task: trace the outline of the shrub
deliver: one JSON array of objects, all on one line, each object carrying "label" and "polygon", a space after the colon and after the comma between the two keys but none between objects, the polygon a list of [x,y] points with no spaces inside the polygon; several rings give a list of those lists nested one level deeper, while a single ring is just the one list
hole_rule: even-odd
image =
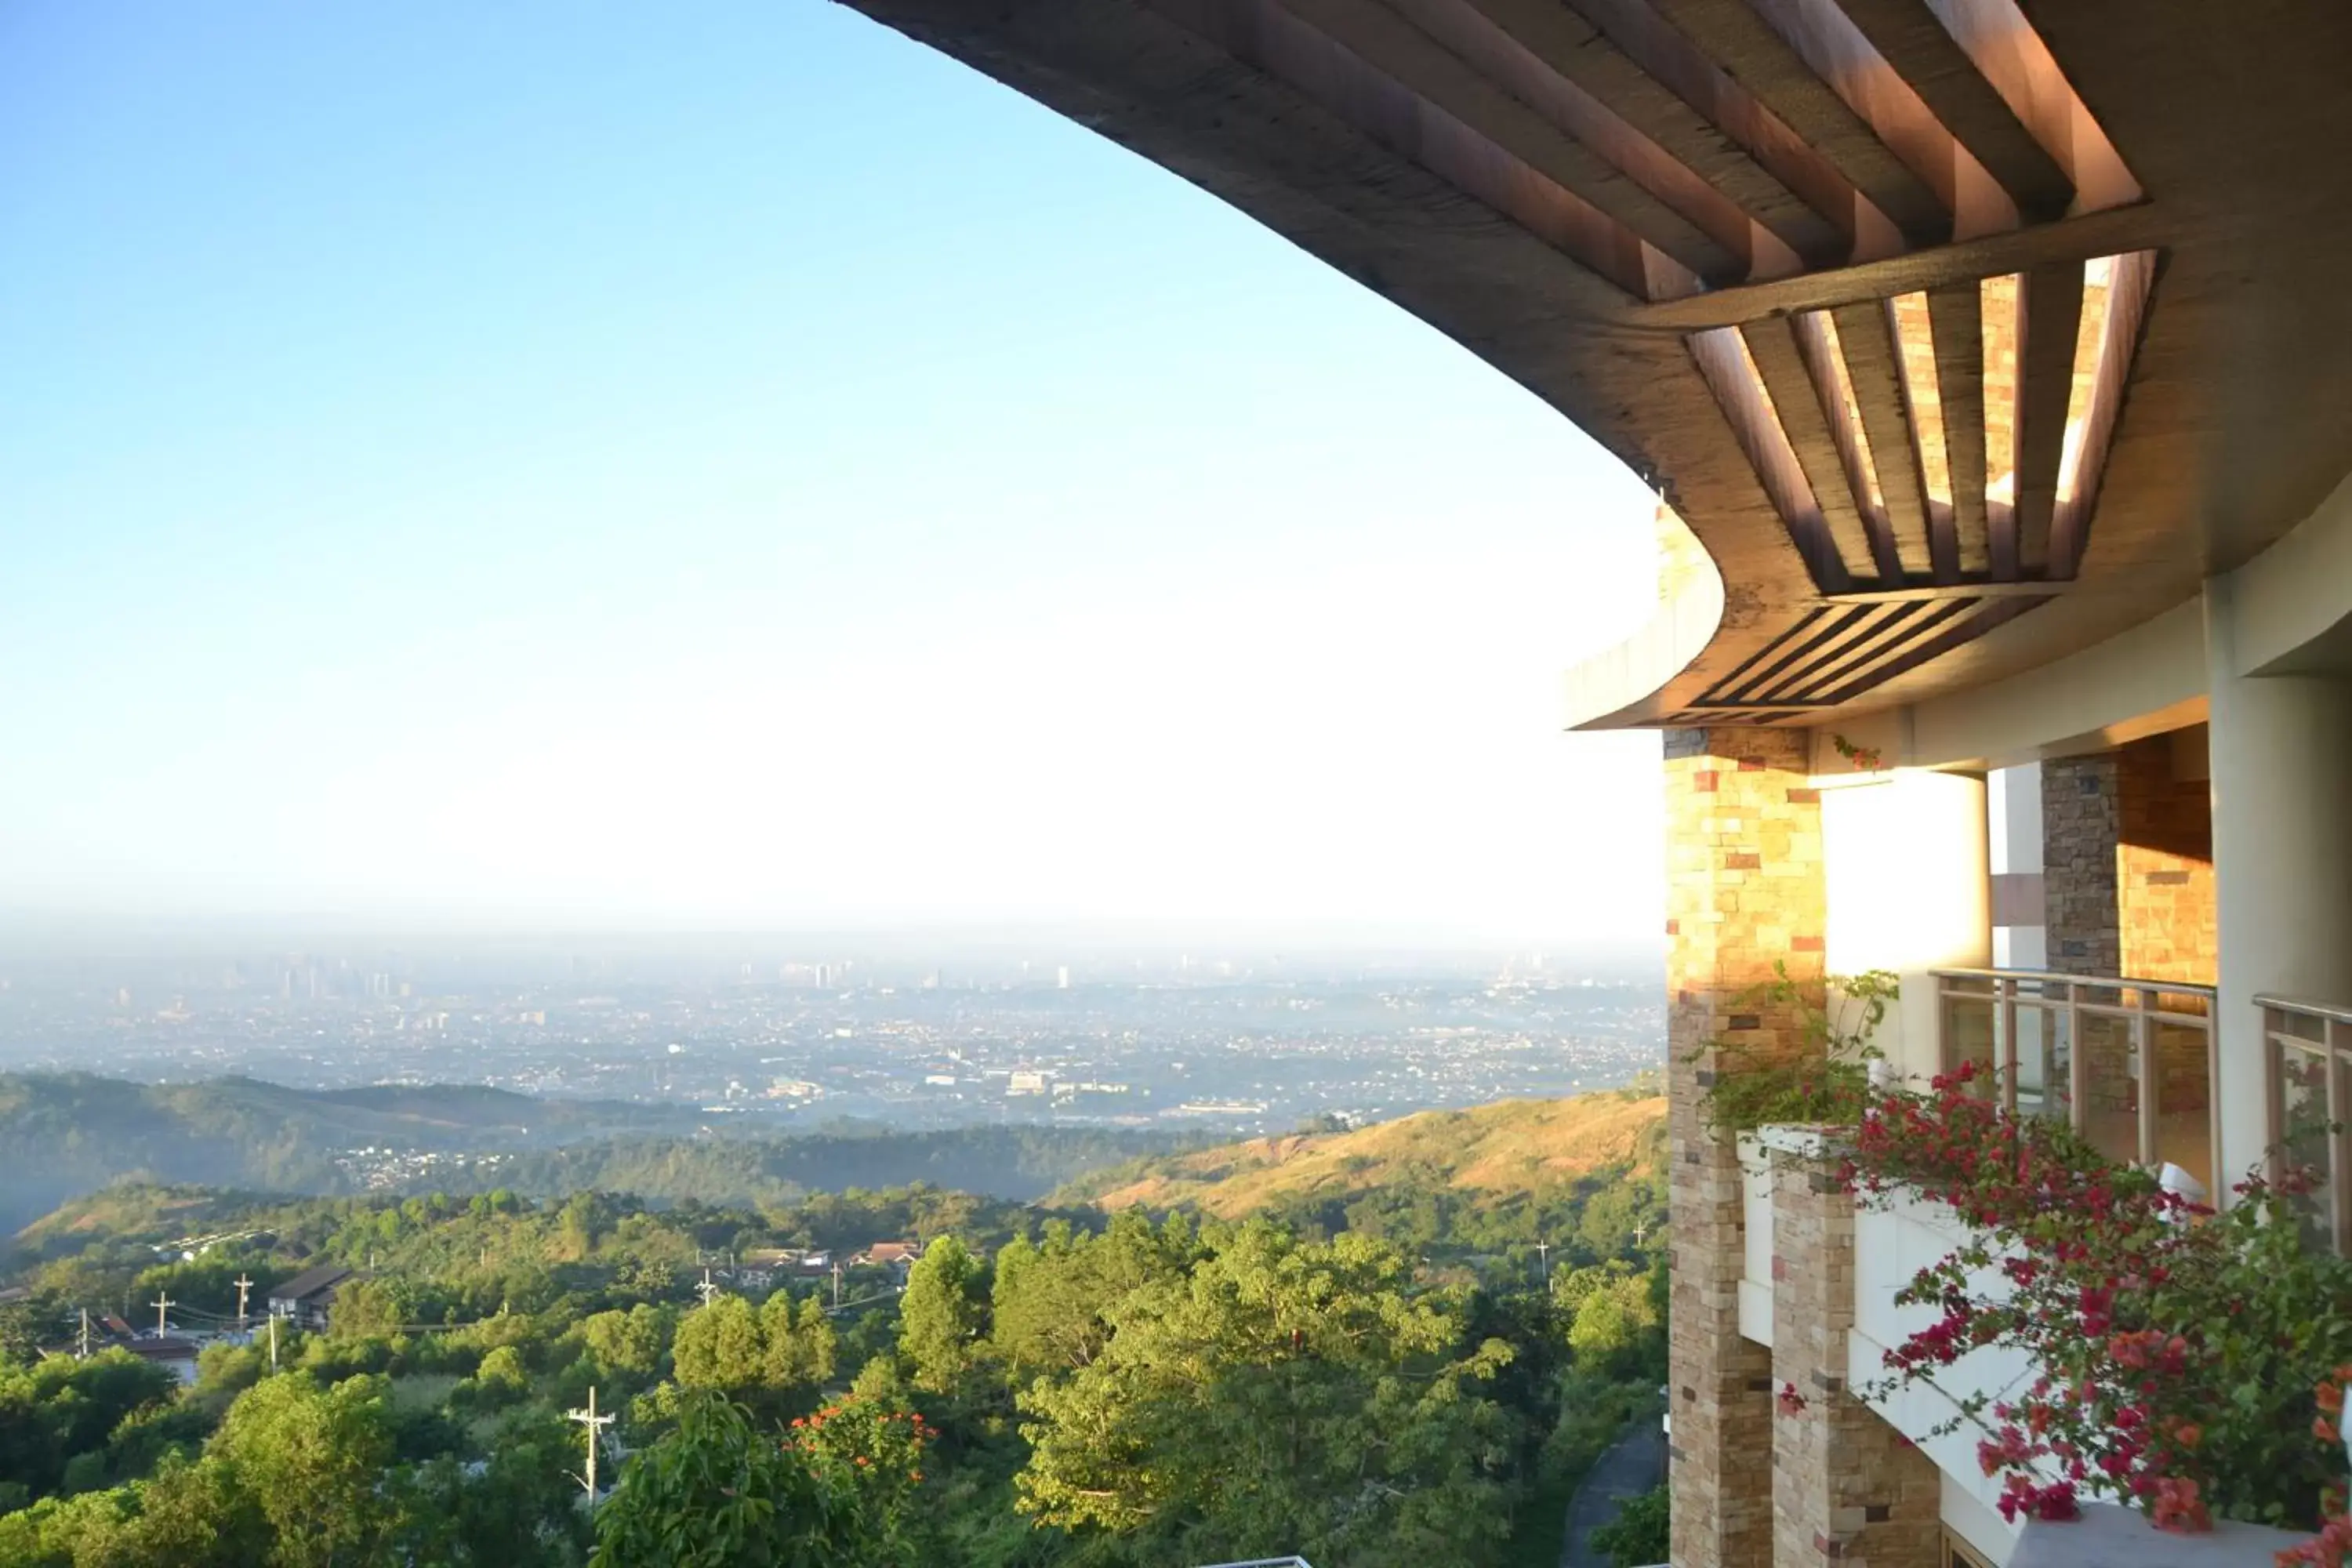
[{"label": "shrub", "polygon": [[1589,1541],[1593,1550],[1608,1555],[1616,1568],[1641,1568],[1667,1562],[1669,1554],[1670,1490],[1663,1485],[1625,1500],[1613,1521],[1594,1530]]}]

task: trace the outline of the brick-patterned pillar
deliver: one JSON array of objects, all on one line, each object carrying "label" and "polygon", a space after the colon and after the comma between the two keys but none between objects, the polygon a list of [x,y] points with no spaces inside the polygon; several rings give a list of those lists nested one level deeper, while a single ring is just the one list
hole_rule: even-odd
[{"label": "brick-patterned pillar", "polygon": [[1743,1271],[1742,1180],[1734,1145],[1706,1129],[1703,1098],[1718,1068],[1717,1044],[1733,1040],[1764,1054],[1799,1049],[1804,1040],[1799,1017],[1759,1007],[1742,994],[1772,978],[1776,960],[1800,981],[1821,978],[1826,920],[1819,796],[1807,787],[1809,754],[1803,731],[1717,727],[1667,731],[1664,762],[1668,860],[1670,1197],[1673,1229],[1670,1360],[1673,1468],[1672,1561],[1679,1568],[1762,1568],[1772,1561],[1771,1354],[1738,1333],[1737,1289]]},{"label": "brick-patterned pillar", "polygon": [[1941,1535],[1940,1475],[1931,1460],[1853,1394],[1848,1384],[1848,1342],[1855,1310],[1854,1203],[1838,1180],[1829,1158],[1777,1151],[1773,1154],[1773,1372],[1776,1393],[1773,1438],[1774,1568],[1937,1568]]},{"label": "brick-patterned pillar", "polygon": [[2068,974],[2118,975],[2122,963],[2116,883],[2120,822],[2116,758],[2112,752],[2046,762],[2042,768],[2043,858],[2047,965],[2051,971]]}]

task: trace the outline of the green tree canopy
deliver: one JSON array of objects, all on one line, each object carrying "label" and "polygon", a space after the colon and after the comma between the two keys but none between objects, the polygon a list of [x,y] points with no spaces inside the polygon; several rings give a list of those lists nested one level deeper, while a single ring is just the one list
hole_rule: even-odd
[{"label": "green tree canopy", "polygon": [[688,1396],[675,1429],[631,1458],[614,1495],[599,1511],[592,1568],[904,1568],[899,1512],[868,1491],[873,1456],[862,1466],[761,1430],[747,1411],[712,1394]]},{"label": "green tree canopy", "polygon": [[719,1295],[688,1314],[679,1321],[672,1351],[675,1379],[683,1388],[733,1393],[761,1388],[766,1381],[766,1350],[758,1315],[749,1302],[738,1296]]},{"label": "green tree canopy", "polygon": [[394,1455],[387,1380],[362,1374],[323,1389],[304,1373],[267,1378],[237,1397],[212,1443],[211,1452],[227,1464],[240,1489],[251,1497],[278,1536],[278,1547],[270,1561],[283,1568],[316,1568],[363,1559],[379,1547],[394,1519],[381,1481]]},{"label": "green tree canopy", "polygon": [[1099,1236],[1076,1231],[1066,1222],[1050,1222],[1038,1244],[1019,1238],[1000,1251],[996,1258],[992,1309],[993,1346],[1016,1385],[1045,1372],[1068,1372],[1087,1365],[1098,1355],[1108,1336],[1108,1309],[1141,1287],[1179,1278],[1196,1255],[1190,1227],[1178,1219],[1157,1228],[1137,1210],[1122,1211]]},{"label": "green tree canopy", "polygon": [[1468,1559],[1506,1528],[1499,1474],[1513,1452],[1512,1423],[1477,1387],[1511,1352],[1499,1342],[1463,1347],[1459,1312],[1429,1297],[1411,1295],[1406,1260],[1385,1244],[1354,1235],[1315,1245],[1259,1221],[1223,1236],[1186,1276],[1144,1286],[1107,1312],[1113,1331],[1101,1354],[1064,1382],[1041,1381],[1020,1398],[1034,1453],[1018,1478],[1019,1506],[1044,1523],[1181,1542],[1195,1556],[1248,1557],[1296,1552],[1370,1568]]},{"label": "green tree canopy", "polygon": [[611,1310],[589,1316],[581,1325],[583,1345],[602,1371],[619,1374],[650,1376],[657,1373],[671,1334],[668,1314],[656,1306],[641,1301],[625,1310]]},{"label": "green tree canopy", "polygon": [[0,1479],[23,1486],[30,1498],[55,1492],[62,1485],[67,1466],[75,1457],[102,1451],[114,1428],[135,1412],[162,1406],[178,1388],[173,1374],[125,1351],[110,1349],[82,1361],[53,1356],[28,1367],[0,1366]]},{"label": "green tree canopy", "polygon": [[771,1390],[784,1391],[819,1387],[833,1377],[837,1346],[835,1331],[820,1301],[813,1296],[796,1305],[789,1294],[779,1290],[763,1304],[759,1318],[764,1342],[765,1384]]},{"label": "green tree canopy", "polygon": [[911,1363],[914,1386],[927,1393],[948,1393],[956,1390],[981,1358],[987,1324],[984,1268],[960,1239],[944,1236],[931,1243],[912,1268],[900,1304],[899,1349]]}]

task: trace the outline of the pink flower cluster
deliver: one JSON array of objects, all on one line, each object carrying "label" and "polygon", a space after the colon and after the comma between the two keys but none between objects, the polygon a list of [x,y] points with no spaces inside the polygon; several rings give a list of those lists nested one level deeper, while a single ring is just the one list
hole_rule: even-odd
[{"label": "pink flower cluster", "polygon": [[[1978,1447],[1985,1474],[2003,1478],[1999,1507],[2008,1519],[2071,1520],[2084,1491],[2136,1502],[2164,1528],[2200,1531],[2210,1523],[2199,1477],[2203,1413],[2226,1386],[2226,1350],[2203,1320],[2166,1324],[2184,1304],[2183,1280],[2217,1285],[2228,1272],[2215,1227],[2191,1223],[2208,1213],[2160,1189],[2147,1173],[2106,1162],[2062,1122],[2010,1115],[1988,1090],[1990,1076],[1971,1064],[1936,1079],[1927,1096],[1890,1093],[1874,1100],[1856,1131],[1844,1173],[1849,1188],[1868,1196],[1901,1188],[1947,1204],[1980,1239],[1919,1274],[1897,1300],[1937,1308],[1937,1317],[1886,1355],[1898,1380],[1949,1366],[1978,1348],[1997,1343],[2028,1350],[2043,1373],[2021,1396],[1969,1409],[1990,1434]],[[1975,1281],[1995,1269],[2009,1289],[1986,1293]]]}]

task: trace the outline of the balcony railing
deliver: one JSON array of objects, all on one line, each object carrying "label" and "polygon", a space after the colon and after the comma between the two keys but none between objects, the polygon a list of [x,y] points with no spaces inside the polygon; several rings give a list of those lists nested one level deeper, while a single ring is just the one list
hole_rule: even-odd
[{"label": "balcony railing", "polygon": [[2279,1184],[2294,1166],[2307,1170],[2315,1178],[2306,1189],[2299,1183],[2284,1183],[2289,1204],[2308,1245],[2352,1255],[2352,1008],[2262,995],[2254,999],[2263,1013],[2266,1055],[2270,1176]]},{"label": "balcony railing", "polygon": [[2176,1164],[2209,1194],[2213,1191],[2214,1151],[2220,1147],[2212,988],[2181,983],[2002,970],[1936,971],[1940,1060],[1947,1072],[1972,1061],[1990,1073],[1984,1081],[2013,1113],[2063,1118],[2109,1159],[2155,1167]]},{"label": "balcony railing", "polygon": [[1311,1568],[1305,1559],[1294,1555],[1277,1558],[1250,1560],[1246,1562],[1205,1565],[1205,1568]]}]

